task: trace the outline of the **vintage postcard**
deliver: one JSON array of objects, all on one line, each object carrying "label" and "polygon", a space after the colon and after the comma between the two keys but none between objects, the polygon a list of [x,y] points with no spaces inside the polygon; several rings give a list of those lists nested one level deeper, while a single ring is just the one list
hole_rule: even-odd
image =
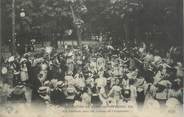
[{"label": "vintage postcard", "polygon": [[1,0],[0,3],[0,56],[0,67],[1,71],[0,78],[0,117],[67,117],[71,116],[78,117],[156,117],[180,117],[184,114],[183,105],[183,92],[184,72],[183,49],[183,0]]}]

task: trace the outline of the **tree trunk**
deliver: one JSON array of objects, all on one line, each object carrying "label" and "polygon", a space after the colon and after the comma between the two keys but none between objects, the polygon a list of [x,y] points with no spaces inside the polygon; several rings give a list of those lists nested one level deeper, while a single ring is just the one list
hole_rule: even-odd
[{"label": "tree trunk", "polygon": [[79,47],[81,44],[81,35],[80,30],[77,26],[76,28],[77,34],[78,40],[77,41]]},{"label": "tree trunk", "polygon": [[13,0],[12,3],[12,50],[11,51],[12,55],[16,54],[16,50],[15,39],[15,0]]},{"label": "tree trunk", "polygon": [[129,39],[129,24],[128,17],[125,17],[125,19],[123,27],[125,34],[124,32],[125,36],[125,41],[127,42]]}]

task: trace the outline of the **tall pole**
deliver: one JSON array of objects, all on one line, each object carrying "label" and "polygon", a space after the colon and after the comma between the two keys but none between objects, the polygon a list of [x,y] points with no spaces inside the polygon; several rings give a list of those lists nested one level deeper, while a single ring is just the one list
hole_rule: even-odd
[{"label": "tall pole", "polygon": [[15,54],[16,50],[15,41],[15,0],[12,0],[12,51],[11,49],[12,54]]},{"label": "tall pole", "polygon": [[81,40],[81,35],[79,27],[78,28],[77,24],[74,23],[76,23],[76,19],[73,8],[70,4],[71,13],[72,11],[73,22],[77,32],[77,36],[78,40],[77,39],[78,46],[80,46]]}]

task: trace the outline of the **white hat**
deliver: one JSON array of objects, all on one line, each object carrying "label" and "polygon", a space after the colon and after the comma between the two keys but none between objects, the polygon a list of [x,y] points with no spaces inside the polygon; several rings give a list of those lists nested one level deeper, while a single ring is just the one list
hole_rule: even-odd
[{"label": "white hat", "polygon": [[50,54],[52,52],[53,48],[51,47],[47,47],[46,46],[45,51]]},{"label": "white hat", "polygon": [[42,70],[46,70],[48,68],[47,64],[42,64],[41,67]]},{"label": "white hat", "polygon": [[39,88],[38,91],[39,94],[45,94],[49,92],[49,88],[45,86],[43,86]]},{"label": "white hat", "polygon": [[52,78],[51,83],[54,87],[57,87],[57,84],[58,80],[57,79],[53,79]]},{"label": "white hat", "polygon": [[75,93],[75,87],[71,86],[72,87],[68,87],[67,90],[68,93]]},{"label": "white hat", "polygon": [[182,63],[181,62],[177,62],[177,66],[182,67]]},{"label": "white hat", "polygon": [[44,86],[48,86],[50,84],[50,80],[49,82],[48,80],[44,82]]},{"label": "white hat", "polygon": [[13,62],[15,59],[14,55],[13,57],[12,55],[10,58],[9,56],[8,62]]},{"label": "white hat", "polygon": [[158,83],[158,84],[166,87],[169,86],[173,85],[172,84],[169,80],[163,80],[159,82]]},{"label": "white hat", "polygon": [[25,57],[24,59],[23,57],[20,61],[21,64],[22,62],[26,61]]},{"label": "white hat", "polygon": [[165,68],[173,68],[171,66],[165,63],[161,65]]},{"label": "white hat", "polygon": [[2,74],[6,74],[8,71],[7,67],[2,67],[1,72]]},{"label": "white hat", "polygon": [[74,55],[73,52],[70,52],[68,55],[68,57],[70,57]]},{"label": "white hat", "polygon": [[162,62],[162,58],[159,56],[155,56],[154,59],[153,64],[157,63],[157,64]]},{"label": "white hat", "polygon": [[108,45],[107,48],[110,49],[114,50],[114,48],[110,45]]},{"label": "white hat", "polygon": [[57,83],[57,87],[61,88],[65,86],[63,85],[65,85],[63,81],[58,81]]},{"label": "white hat", "polygon": [[26,53],[23,55],[24,57],[32,55],[31,54],[31,52],[27,52],[29,53]]}]

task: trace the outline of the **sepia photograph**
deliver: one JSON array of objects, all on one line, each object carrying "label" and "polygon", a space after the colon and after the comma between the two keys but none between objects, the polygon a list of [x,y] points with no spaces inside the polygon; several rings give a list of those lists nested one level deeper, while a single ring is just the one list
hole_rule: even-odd
[{"label": "sepia photograph", "polygon": [[184,98],[183,87],[184,82],[183,33],[183,0],[0,0],[0,71],[0,117],[83,117],[81,116],[91,117],[182,117],[184,113],[183,102]]}]

